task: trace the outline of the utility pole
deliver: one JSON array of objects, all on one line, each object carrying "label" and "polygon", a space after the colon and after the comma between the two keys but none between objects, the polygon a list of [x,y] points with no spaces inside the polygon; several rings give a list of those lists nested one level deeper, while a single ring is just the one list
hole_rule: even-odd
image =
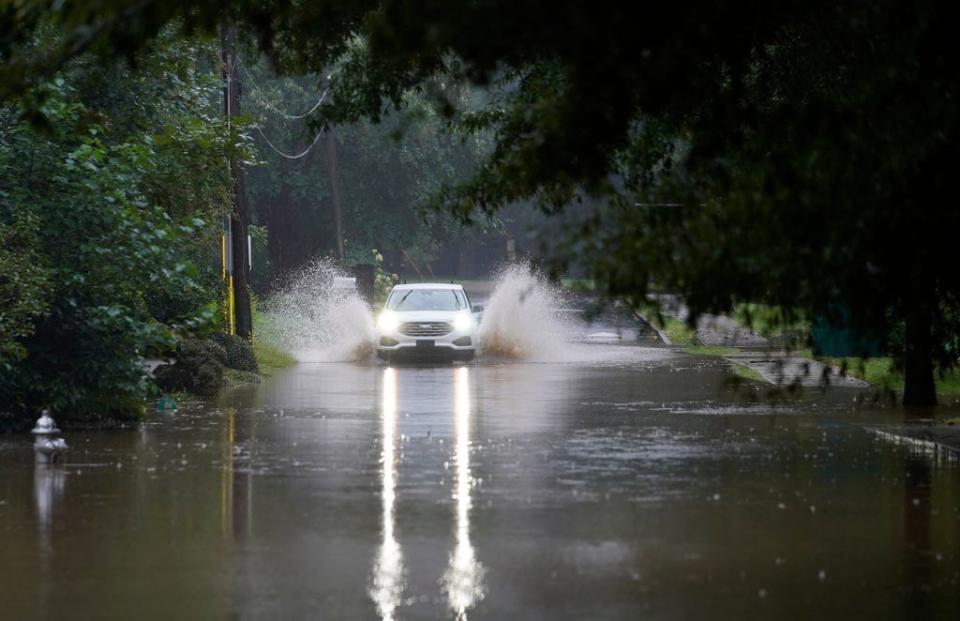
[{"label": "utility pole", "polygon": [[334,211],[335,229],[338,258],[342,261],[345,255],[342,219],[342,213],[338,172],[336,144],[334,131],[332,127],[327,130],[328,170]]},{"label": "utility pole", "polygon": [[[229,163],[230,172],[234,182],[233,195],[233,208],[229,218],[230,237],[232,240],[229,264],[226,271],[232,275],[231,300],[227,307],[232,307],[233,315],[231,323],[234,327],[237,335],[249,340],[252,336],[252,316],[249,292],[249,280],[250,268],[247,230],[248,218],[248,207],[245,190],[243,166],[235,154],[231,153]],[[228,127],[232,129],[232,118],[240,114],[241,85],[238,78],[236,44],[237,46],[237,29],[233,26],[222,26],[221,31],[221,47],[222,77],[224,85],[224,108],[227,119]]]}]

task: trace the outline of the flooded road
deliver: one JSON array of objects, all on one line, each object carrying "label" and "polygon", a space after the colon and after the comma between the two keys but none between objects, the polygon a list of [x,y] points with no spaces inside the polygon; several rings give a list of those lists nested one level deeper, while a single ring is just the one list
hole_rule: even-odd
[{"label": "flooded road", "polygon": [[960,618],[960,468],[909,453],[871,430],[904,421],[901,409],[855,409],[852,390],[813,391],[783,404],[756,403],[730,385],[726,362],[638,346],[584,345],[581,360],[559,364],[504,363],[448,367],[389,367],[345,363],[301,364],[257,385],[234,390],[213,403],[184,404],[176,414],[152,415],[138,430],[67,433],[71,449],[63,466],[34,466],[29,437],[0,436],[0,598],[3,619],[50,618],[594,619],[779,618]]}]

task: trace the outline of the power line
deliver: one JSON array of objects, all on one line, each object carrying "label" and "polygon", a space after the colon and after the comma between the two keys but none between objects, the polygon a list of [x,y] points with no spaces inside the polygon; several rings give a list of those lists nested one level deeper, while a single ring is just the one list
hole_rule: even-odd
[{"label": "power line", "polygon": [[302,114],[290,114],[285,112],[269,101],[262,89],[258,86],[254,77],[246,67],[240,63],[238,58],[238,65],[244,73],[249,81],[252,88],[259,96],[260,103],[288,120],[298,120],[306,118],[316,111],[322,104],[327,96],[328,90],[323,92],[316,103],[306,112]]},{"label": "power line", "polygon": [[[304,119],[314,113],[323,103],[329,93],[329,89],[325,90],[320,96],[315,104],[306,112],[302,114],[290,114],[281,110],[268,99],[261,88],[259,88],[251,72],[241,63],[239,57],[236,60],[236,65],[244,72],[253,90],[258,96],[257,98],[262,105],[286,119],[293,120],[299,120]],[[318,142],[325,130],[321,130],[305,150],[297,154],[289,154],[279,149],[266,135],[258,125],[256,130],[265,143],[277,154],[287,159],[296,160],[306,156]]]},{"label": "power line", "polygon": [[322,135],[325,133],[325,130],[320,130],[310,145],[302,152],[296,155],[288,154],[278,149],[267,137],[263,132],[260,127],[255,127],[258,133],[272,150],[281,156],[287,159],[294,160],[299,159],[307,155],[317,143]]}]

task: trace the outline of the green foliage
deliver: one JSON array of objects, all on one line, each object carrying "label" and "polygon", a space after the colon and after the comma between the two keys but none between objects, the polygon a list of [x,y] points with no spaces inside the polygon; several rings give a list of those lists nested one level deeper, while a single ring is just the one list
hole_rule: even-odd
[{"label": "green foliage", "polygon": [[373,306],[377,307],[385,303],[387,296],[394,285],[396,285],[399,279],[397,274],[391,274],[386,272],[383,268],[383,256],[375,248],[372,252],[374,264],[374,293]]},{"label": "green foliage", "polygon": [[756,370],[750,367],[734,363],[731,363],[731,368],[733,372],[734,376],[742,380],[747,380],[762,383],[766,383],[765,378]]},{"label": "green foliage", "polygon": [[[277,148],[289,154],[300,153],[318,139],[308,155],[295,161],[281,157],[263,138],[257,139],[260,156],[267,165],[248,171],[247,189],[258,223],[268,228],[269,269],[279,276],[318,256],[336,254],[337,246],[331,175],[335,175],[340,186],[345,263],[367,263],[370,248],[377,247],[391,266],[405,265],[418,274],[429,272],[428,264],[437,258],[441,246],[460,233],[462,227],[449,213],[428,209],[431,200],[447,184],[464,180],[487,150],[488,141],[481,136],[468,138],[453,132],[439,104],[427,94],[411,90],[400,97],[397,109],[380,114],[379,123],[357,120],[336,127],[331,136],[324,134],[324,124],[332,116],[353,121],[344,110],[352,110],[358,93],[352,91],[354,59],[348,57],[323,70],[325,75],[275,77],[266,63],[245,63],[240,74],[249,95],[244,101],[244,110],[254,115],[262,132]],[[478,94],[461,83],[449,80],[441,90],[462,105],[468,105]],[[304,119],[290,118],[310,110],[318,100],[318,92],[327,93],[326,104]],[[259,285],[261,292],[273,278]],[[362,46],[353,53],[366,54]],[[332,160],[331,142],[337,154]]]},{"label": "green foliage", "polygon": [[[842,372],[867,381],[875,387],[902,394],[905,382],[904,374],[898,360],[888,357],[876,357],[868,358],[846,357],[842,358],[830,357],[821,357],[817,359],[839,367]],[[937,395],[943,398],[960,396],[960,369],[953,368],[937,372],[934,377]]]},{"label": "green foliage", "polygon": [[236,335],[218,334],[211,339],[223,347],[225,351],[225,360],[224,365],[230,369],[247,372],[257,372],[258,368],[255,353],[249,341]]},{"label": "green foliage", "polygon": [[773,345],[793,349],[797,347],[806,346],[810,338],[811,324],[802,310],[793,310],[771,305],[739,302],[734,305],[731,315],[737,321],[770,341]]},{"label": "green foliage", "polygon": [[673,346],[680,347],[684,352],[695,355],[712,356],[722,356],[737,350],[736,348],[722,345],[705,345],[700,342],[694,330],[684,322],[671,317],[663,317],[662,326],[663,332],[671,342]]},{"label": "green foliage", "polygon": [[9,104],[0,110],[0,238],[5,239],[0,256],[0,295],[12,297],[0,299],[0,316],[13,327],[4,331],[0,399],[3,409],[28,417],[47,405],[65,422],[138,415],[149,386],[139,359],[172,349],[176,334],[204,332],[212,320],[217,271],[214,262],[219,215],[225,206],[230,181],[222,164],[233,140],[213,116],[216,85],[196,70],[203,48],[173,42],[147,58],[136,72],[117,64],[99,64],[87,56],[76,59],[45,90],[44,114],[49,131],[41,131],[17,118],[24,108]]},{"label": "green foliage", "polygon": [[[50,272],[40,262],[40,255],[38,247],[38,221],[33,214],[25,212],[7,213],[0,211],[4,219],[11,218],[9,223],[0,218],[0,373],[9,373],[14,363],[27,355],[22,340],[33,334],[35,321],[47,313],[49,304]],[[3,165],[0,160],[0,171]]]},{"label": "green foliage", "polygon": [[[0,38],[0,97],[48,77],[78,50],[133,54],[173,20],[210,33],[224,14],[252,29],[261,48],[284,70],[320,73],[340,63],[345,68],[319,123],[367,118],[382,121],[401,108],[412,90],[424,95],[441,115],[465,129],[492,132],[496,140],[476,174],[462,180],[445,178],[438,203],[464,221],[525,199],[571,218],[566,238],[555,240],[559,267],[580,263],[612,293],[640,306],[653,286],[683,295],[692,313],[729,311],[737,301],[800,309],[813,318],[839,305],[849,310],[854,328],[877,334],[903,323],[906,382],[931,388],[932,361],[945,368],[956,363],[960,280],[953,249],[960,213],[951,203],[960,129],[957,105],[960,58],[954,51],[958,10],[952,3],[845,0],[732,5],[714,2],[679,3],[487,2],[247,2],[170,1],[159,5],[120,0],[89,9],[84,3],[57,4],[50,21],[68,35],[52,54],[30,55],[26,41],[36,34],[45,3],[28,2],[3,9],[6,30]],[[444,76],[495,87],[484,110],[458,110],[458,99],[435,87]],[[360,248],[407,249],[389,238],[394,229],[372,227],[373,240],[356,235]],[[397,171],[398,149],[389,149],[378,161],[387,175]],[[363,204],[363,215],[393,206],[389,195]],[[933,394],[918,395],[916,402],[931,403]]]},{"label": "green foliage", "polygon": [[253,345],[255,356],[261,373],[268,375],[278,369],[286,368],[296,364],[296,360],[289,353],[285,352],[278,348],[255,338]]},{"label": "green foliage", "polygon": [[687,353],[698,355],[721,357],[737,351],[736,347],[721,345],[713,345],[695,344],[686,346],[682,349]]},{"label": "green foliage", "polygon": [[156,383],[160,389],[166,392],[184,392],[207,396],[215,395],[223,385],[224,368],[227,362],[227,353],[224,347],[215,341],[210,339],[186,338],[177,343],[176,360],[173,364],[163,365],[155,370]]},{"label": "green foliage", "polygon": [[248,233],[251,237],[252,265],[250,272],[251,284],[251,303],[256,293],[266,291],[270,288],[273,269],[272,262],[268,250],[270,233],[266,227],[253,224],[248,224]]},{"label": "green foliage", "polygon": [[665,334],[673,345],[681,347],[691,347],[699,344],[694,330],[689,327],[686,323],[671,317],[664,317],[662,328]]},{"label": "green foliage", "polygon": [[262,379],[259,373],[248,371],[244,371],[231,368],[224,368],[223,383],[225,389],[231,389],[260,383]]}]

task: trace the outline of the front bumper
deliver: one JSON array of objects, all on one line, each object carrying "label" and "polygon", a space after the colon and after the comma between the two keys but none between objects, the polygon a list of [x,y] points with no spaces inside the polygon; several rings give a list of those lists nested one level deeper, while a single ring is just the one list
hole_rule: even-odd
[{"label": "front bumper", "polygon": [[379,358],[388,362],[399,361],[422,362],[472,361],[475,356],[475,348],[465,348],[455,349],[447,347],[436,347],[429,350],[408,347],[391,350],[378,348],[377,354]]},{"label": "front bumper", "polygon": [[430,360],[441,359],[470,360],[475,356],[477,341],[475,327],[465,330],[459,330],[455,329],[446,334],[438,336],[410,336],[403,334],[396,330],[384,331],[378,329],[377,338],[377,353],[379,357],[386,360],[401,359],[425,359]]}]

